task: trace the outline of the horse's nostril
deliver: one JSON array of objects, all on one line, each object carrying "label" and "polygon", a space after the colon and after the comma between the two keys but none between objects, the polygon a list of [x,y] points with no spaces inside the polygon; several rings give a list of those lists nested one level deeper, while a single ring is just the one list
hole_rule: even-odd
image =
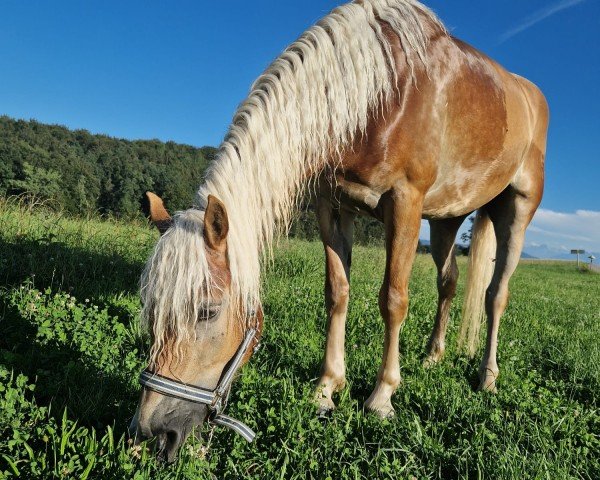
[{"label": "horse's nostril", "polygon": [[179,432],[173,430],[171,431],[166,432],[167,445],[178,444],[180,436]]},{"label": "horse's nostril", "polygon": [[161,435],[160,434],[158,446],[159,453],[159,457],[165,460],[170,463],[175,461],[178,449],[179,449],[181,441],[181,436],[179,432],[174,430],[170,430]]}]

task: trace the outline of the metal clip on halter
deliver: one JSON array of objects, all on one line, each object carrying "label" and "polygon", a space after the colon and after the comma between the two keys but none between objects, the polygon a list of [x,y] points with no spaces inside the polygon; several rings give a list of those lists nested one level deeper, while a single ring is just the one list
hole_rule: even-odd
[{"label": "metal clip on halter", "polygon": [[255,436],[255,432],[242,422],[221,413],[226,405],[234,375],[239,368],[242,360],[257,332],[254,327],[247,330],[243,341],[222,377],[214,390],[210,390],[178,382],[149,371],[145,369],[140,375],[140,385],[162,394],[197,403],[207,405],[210,412],[207,421],[229,428],[242,436],[247,442],[252,442]]}]

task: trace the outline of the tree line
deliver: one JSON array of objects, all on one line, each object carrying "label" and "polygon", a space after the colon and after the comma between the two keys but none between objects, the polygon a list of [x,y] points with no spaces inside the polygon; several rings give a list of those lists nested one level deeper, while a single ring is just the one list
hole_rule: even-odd
[{"label": "tree line", "polygon": [[23,194],[46,200],[73,215],[83,215],[91,213],[109,214],[117,216],[135,216],[140,210],[140,202],[144,192],[150,190],[157,191],[173,209],[187,208],[191,203],[200,178],[216,150],[210,146],[201,148],[156,140],[138,140],[132,141],[114,138],[104,135],[94,135],[85,130],[70,130],[62,126],[42,124],[34,120],[26,121],[0,116],[0,196]]}]

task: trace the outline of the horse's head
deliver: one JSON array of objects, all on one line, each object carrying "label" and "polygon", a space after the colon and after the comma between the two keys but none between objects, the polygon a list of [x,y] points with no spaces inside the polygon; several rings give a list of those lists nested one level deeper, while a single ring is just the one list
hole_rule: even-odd
[{"label": "horse's head", "polygon": [[159,196],[148,194],[150,218],[163,234],[142,276],[141,293],[143,306],[142,317],[151,333],[152,341],[151,357],[148,369],[142,374],[141,381],[144,386],[136,414],[129,429],[137,442],[156,437],[159,454],[169,461],[173,461],[179,448],[195,426],[201,425],[208,418],[218,422],[220,412],[226,401],[231,379],[237,368],[248,360],[257,344],[262,326],[262,312],[259,307],[246,305],[232,294],[227,242],[228,230],[228,217],[224,204],[209,195],[205,211],[189,210],[170,218]]}]

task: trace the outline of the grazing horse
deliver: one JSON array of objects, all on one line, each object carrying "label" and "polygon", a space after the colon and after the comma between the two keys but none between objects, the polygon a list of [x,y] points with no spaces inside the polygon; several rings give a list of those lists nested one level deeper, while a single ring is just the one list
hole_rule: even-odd
[{"label": "grazing horse", "polygon": [[365,214],[383,221],[385,228],[386,266],[378,303],[385,326],[383,357],[374,388],[364,407],[383,417],[394,414],[391,398],[400,382],[398,334],[408,310],[408,284],[422,217],[430,221],[432,256],[438,269],[439,302],[426,363],[436,363],[444,354],[446,326],[458,276],[454,250],[456,232],[465,218],[476,210],[461,337],[473,354],[483,313],[487,314],[487,340],[480,370],[480,390],[495,390],[498,373],[496,354],[499,323],[507,302],[509,280],[518,263],[526,229],[542,198],[548,110],[543,94],[530,81],[510,73],[479,51],[451,36],[432,12],[415,0],[359,0],[335,9],[288,47],[255,82],[249,95],[237,111],[228,132],[197,193],[194,208],[169,216],[158,197],[150,195],[150,215],[163,233],[141,278],[142,317],[153,336],[148,370],[141,375],[144,387],[132,427],[138,440],[158,436],[164,455],[171,460],[193,426],[208,420],[227,425],[250,437],[242,424],[221,414],[233,374],[250,356],[262,329],[260,294],[261,263],[279,232],[285,231],[297,201],[307,184],[316,195],[318,221],[326,259],[325,299],[328,318],[326,349],[315,396],[320,409],[334,409],[333,394],[345,385],[344,336],[348,302],[354,215]]}]

